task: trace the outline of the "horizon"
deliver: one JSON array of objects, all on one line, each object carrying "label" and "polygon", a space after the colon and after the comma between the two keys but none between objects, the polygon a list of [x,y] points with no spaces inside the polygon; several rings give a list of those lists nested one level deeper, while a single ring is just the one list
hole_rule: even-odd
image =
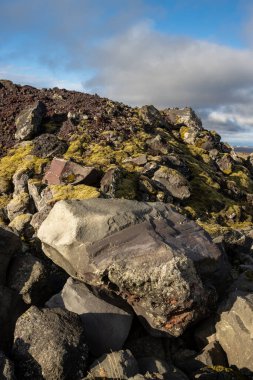
[{"label": "horizon", "polygon": [[221,0],[218,4],[209,0],[200,1],[186,0],[173,1],[135,0],[126,0],[119,3],[115,0],[108,0],[104,2],[85,0],[45,0],[42,5],[39,0],[11,0],[0,0],[1,11],[0,16],[1,43],[0,48],[0,76],[16,83],[31,85],[38,88],[47,87],[56,87],[85,92],[92,93],[134,106],[152,104],[158,108],[191,106],[202,119],[205,128],[217,130],[224,140],[234,146],[253,146],[253,50],[252,38],[253,24],[253,4],[248,0]]}]

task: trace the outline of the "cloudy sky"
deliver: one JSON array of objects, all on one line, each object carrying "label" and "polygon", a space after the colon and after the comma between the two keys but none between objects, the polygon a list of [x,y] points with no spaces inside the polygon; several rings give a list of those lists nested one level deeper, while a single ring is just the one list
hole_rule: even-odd
[{"label": "cloudy sky", "polygon": [[94,93],[133,105],[153,104],[158,108],[191,106],[201,115],[205,127],[218,130],[224,140],[233,144],[253,146],[253,0],[248,0],[0,0],[0,77],[22,84],[29,84],[39,87],[58,87]]}]

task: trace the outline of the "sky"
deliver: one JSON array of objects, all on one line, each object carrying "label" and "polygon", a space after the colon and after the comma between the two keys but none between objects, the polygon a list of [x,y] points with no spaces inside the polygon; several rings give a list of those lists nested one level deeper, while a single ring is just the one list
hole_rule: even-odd
[{"label": "sky", "polygon": [[135,106],[152,104],[159,108],[191,106],[201,117],[205,128],[217,130],[225,141],[233,145],[253,146],[253,0],[92,0],[0,0],[0,78],[9,79],[18,84],[28,84],[38,87],[57,87],[93,93]]}]

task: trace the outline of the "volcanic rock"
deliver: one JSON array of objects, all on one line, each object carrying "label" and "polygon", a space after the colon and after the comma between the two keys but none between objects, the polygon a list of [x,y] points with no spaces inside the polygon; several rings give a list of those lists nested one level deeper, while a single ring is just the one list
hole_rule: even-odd
[{"label": "volcanic rock", "polygon": [[15,122],[16,126],[16,130],[15,137],[18,140],[28,140],[32,138],[38,134],[39,132],[40,127],[42,119],[45,113],[45,105],[40,100],[33,105],[29,107],[24,109],[17,117]]},{"label": "volcanic rock", "polygon": [[99,180],[100,176],[99,172],[93,167],[84,167],[80,165],[73,162],[64,160],[65,159],[54,158],[51,163],[51,164],[44,177],[43,182],[49,185],[68,184],[68,183],[75,184],[82,183],[86,185],[97,185]]},{"label": "volcanic rock", "polygon": [[33,149],[31,153],[38,157],[45,158],[52,158],[58,156],[58,157],[63,155],[66,151],[68,147],[68,145],[63,141],[53,134],[45,133],[47,134],[42,134],[34,139],[33,141],[34,145]]},{"label": "volcanic rock", "polygon": [[253,293],[248,294],[248,293],[236,291],[238,292],[231,293],[228,299],[220,308],[219,320],[216,325],[216,333],[217,339],[226,353],[228,359],[229,365],[236,365],[239,369],[246,368],[253,371],[253,339],[252,335],[253,317]]},{"label": "volcanic rock", "polygon": [[80,315],[82,321],[86,332],[86,337],[88,345],[93,354],[98,357],[104,353],[121,349],[129,333],[133,317],[131,312],[129,309],[128,311],[113,305],[107,297],[107,301],[98,296],[95,296],[84,283],[79,282],[69,278],[62,291],[58,297],[54,297],[45,304],[52,308],[62,304],[66,309]]},{"label": "volcanic rock", "polygon": [[18,319],[15,329],[13,351],[13,357],[16,365],[19,378],[24,378],[40,380],[45,379],[64,380],[77,379],[82,379],[86,371],[87,367],[88,350],[81,321],[77,315],[68,311],[60,309],[42,309],[32,306]]},{"label": "volcanic rock", "polygon": [[128,379],[132,376],[136,375],[138,372],[138,364],[137,362],[129,350],[114,352],[104,355],[95,361],[92,365],[89,371],[89,375],[88,375],[87,379],[101,378],[114,379]]},{"label": "volcanic rock", "polygon": [[169,192],[172,196],[176,198],[181,200],[189,198],[191,194],[190,191],[190,186],[188,182],[184,176],[180,173],[174,169],[172,169],[165,167],[161,167],[161,168],[157,170],[154,174],[153,179],[154,180],[162,184]]},{"label": "volcanic rock", "polygon": [[3,380],[14,380],[16,379],[14,371],[14,364],[5,356],[3,352],[0,351],[0,379]]},{"label": "volcanic rock", "polygon": [[8,268],[11,259],[14,253],[18,253],[21,249],[21,241],[17,235],[15,234],[10,230],[6,228],[0,227],[0,283],[2,286],[5,282],[6,276],[6,272]]}]

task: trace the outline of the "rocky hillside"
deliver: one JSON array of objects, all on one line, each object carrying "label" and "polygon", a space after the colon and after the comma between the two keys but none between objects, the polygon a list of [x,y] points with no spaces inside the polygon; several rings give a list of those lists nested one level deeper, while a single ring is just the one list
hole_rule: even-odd
[{"label": "rocky hillside", "polygon": [[192,108],[159,110],[152,106],[134,108],[93,95],[59,89],[37,89],[30,86],[20,86],[6,80],[0,80],[0,326],[4,326],[0,332],[0,379],[120,379],[252,379],[253,363],[252,317],[253,303],[253,207],[253,156],[238,156],[230,145],[223,143],[217,132],[206,130]]},{"label": "rocky hillside", "polygon": [[[230,146],[220,141],[220,137],[216,132],[205,130],[200,120],[192,109],[167,109],[159,111],[152,106],[133,108],[100,97],[76,92],[57,89],[36,89],[29,86],[17,86],[8,81],[0,81],[1,112],[0,117],[0,145],[1,149],[0,170],[0,205],[2,223],[20,225],[21,218],[28,220],[28,214],[33,214],[36,210],[38,202],[53,204],[56,199],[82,199],[96,196],[105,197],[133,199],[145,201],[158,201],[174,203],[182,213],[195,220],[211,234],[217,234],[234,229],[242,229],[252,225],[253,173],[252,158],[245,159],[238,157]],[[56,178],[44,176],[49,171],[55,171]],[[63,174],[58,172],[63,169],[64,162],[54,159],[67,160]],[[83,173],[83,166],[92,173]]]}]

